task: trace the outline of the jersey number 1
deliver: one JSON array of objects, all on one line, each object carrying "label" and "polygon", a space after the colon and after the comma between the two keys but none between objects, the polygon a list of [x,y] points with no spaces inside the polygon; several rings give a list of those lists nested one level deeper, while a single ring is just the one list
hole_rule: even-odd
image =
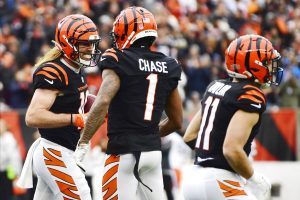
[{"label": "jersey number 1", "polygon": [[147,94],[146,105],[144,115],[144,120],[146,120],[151,121],[152,117],[153,110],[153,106],[155,98],[156,88],[158,79],[158,75],[156,74],[151,74],[146,78],[149,82],[148,90]]},{"label": "jersey number 1", "polygon": [[80,99],[81,101],[80,106],[78,110],[79,115],[80,114],[84,114],[84,107],[87,101],[87,98],[88,92],[84,91],[82,92],[80,92]]},{"label": "jersey number 1", "polygon": [[[205,104],[204,112],[202,118],[201,125],[196,143],[196,148],[199,148],[200,146],[202,135],[204,131],[203,144],[203,149],[205,150],[209,150],[209,146],[210,134],[213,128],[213,124],[215,116],[215,113],[217,109],[220,100],[219,98],[215,98],[215,99],[211,96],[210,96],[206,99]],[[210,114],[208,117],[209,110],[211,110]],[[205,129],[204,128],[207,123],[207,125]],[[208,119],[208,124],[207,122]]]}]

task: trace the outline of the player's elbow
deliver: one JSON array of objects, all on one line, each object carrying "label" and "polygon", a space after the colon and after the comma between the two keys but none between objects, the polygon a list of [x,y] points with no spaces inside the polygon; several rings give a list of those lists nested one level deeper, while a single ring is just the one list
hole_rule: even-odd
[{"label": "player's elbow", "polygon": [[37,120],[34,113],[35,112],[27,111],[25,118],[25,122],[28,127],[37,127]]},{"label": "player's elbow", "polygon": [[223,147],[223,154],[227,161],[235,160],[235,159],[239,153],[239,149],[237,148],[233,145],[228,145],[224,144]]},{"label": "player's elbow", "polygon": [[28,127],[35,127],[35,123],[32,117],[31,117],[27,115],[26,114],[25,122]]},{"label": "player's elbow", "polygon": [[98,106],[100,107],[104,107],[108,108],[111,102],[111,98],[104,96],[102,98],[101,96]]},{"label": "player's elbow", "polygon": [[182,117],[178,117],[172,120],[173,124],[172,122],[174,129],[174,131],[179,130],[183,127],[182,126],[183,121]]}]

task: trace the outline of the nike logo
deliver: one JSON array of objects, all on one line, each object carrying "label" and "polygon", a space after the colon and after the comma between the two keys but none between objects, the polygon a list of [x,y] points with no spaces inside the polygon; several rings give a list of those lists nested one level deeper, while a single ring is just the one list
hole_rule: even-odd
[{"label": "nike logo", "polygon": [[51,81],[49,80],[44,78],[44,80],[48,82],[49,84],[53,84],[54,82],[52,79]]},{"label": "nike logo", "polygon": [[107,58],[103,58],[101,57],[100,61],[102,61],[106,59]]},{"label": "nike logo", "polygon": [[261,108],[261,104],[249,104],[259,109]]},{"label": "nike logo", "polygon": [[215,158],[210,157],[204,158],[202,159],[201,157],[197,157],[197,161],[200,162],[206,161],[207,160],[211,160]]}]

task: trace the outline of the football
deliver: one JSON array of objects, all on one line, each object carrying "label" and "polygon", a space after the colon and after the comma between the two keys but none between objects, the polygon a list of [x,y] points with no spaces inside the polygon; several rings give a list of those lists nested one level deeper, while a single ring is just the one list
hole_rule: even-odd
[{"label": "football", "polygon": [[86,103],[84,107],[84,111],[85,113],[89,112],[90,108],[91,108],[93,103],[94,103],[96,96],[92,94],[88,94]]}]

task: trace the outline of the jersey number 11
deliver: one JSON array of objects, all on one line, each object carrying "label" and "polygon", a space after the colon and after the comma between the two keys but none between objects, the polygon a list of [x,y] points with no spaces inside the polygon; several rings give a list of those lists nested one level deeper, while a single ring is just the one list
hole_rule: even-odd
[{"label": "jersey number 11", "polygon": [[[213,128],[213,124],[215,116],[216,111],[220,100],[219,98],[215,98],[215,99],[211,96],[209,96],[206,100],[204,104],[205,104],[204,112],[203,112],[200,130],[199,129],[198,137],[196,143],[196,148],[200,148],[201,139],[204,131],[203,142],[203,147],[201,147],[205,150],[209,150],[209,145],[210,135]],[[208,115],[208,114],[210,110],[210,115]],[[207,125],[205,129],[204,128],[207,123]]]}]

